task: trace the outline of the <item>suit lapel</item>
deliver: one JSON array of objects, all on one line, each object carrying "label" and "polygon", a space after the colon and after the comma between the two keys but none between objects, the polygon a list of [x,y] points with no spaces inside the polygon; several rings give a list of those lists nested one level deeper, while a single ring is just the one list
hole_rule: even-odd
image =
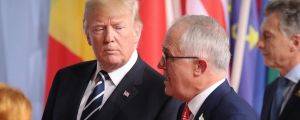
[{"label": "suit lapel", "polygon": [[139,92],[137,88],[138,85],[141,84],[143,77],[143,73],[145,65],[140,59],[139,57],[137,61],[131,70],[127,73],[119,84],[108,99],[101,109],[99,113],[100,114],[97,114],[96,118],[107,119],[113,119],[114,115],[115,117],[117,113],[125,107],[127,103],[131,101],[138,93]]},{"label": "suit lapel", "polygon": [[88,61],[90,62],[85,62],[63,69],[59,72],[58,72],[54,81],[54,82],[58,82],[58,84],[52,84],[56,86],[51,86],[53,87],[57,87],[56,89],[55,102],[54,100],[55,107],[53,110],[56,115],[67,118],[76,119],[80,105],[82,97],[84,93],[88,83],[94,73],[96,69],[96,61]]},{"label": "suit lapel", "polygon": [[280,117],[280,119],[285,120],[296,118],[299,118],[300,117],[299,113],[300,109],[300,82],[298,82],[293,91],[290,98],[287,103]]},{"label": "suit lapel", "polygon": [[[77,116],[80,105],[82,99],[87,86],[89,82],[92,78],[92,77],[94,74],[96,70],[96,65],[97,65],[96,63],[98,62],[94,61],[92,63],[88,65],[88,67],[81,69],[77,71],[81,71],[79,72],[77,72],[73,75],[78,75],[76,76],[75,77],[75,81],[79,81],[77,82],[73,82],[75,85],[76,83],[75,88],[79,88],[78,89],[73,91],[73,93],[76,93],[76,96],[73,98],[70,99],[74,100],[76,106],[73,107],[77,107],[74,109],[77,110],[75,115],[74,118],[77,118]],[[82,71],[86,71],[85,72],[81,72]]]},{"label": "suit lapel", "polygon": [[210,119],[210,115],[214,109],[218,104],[223,96],[231,90],[231,89],[226,79],[225,82],[224,82],[219,86],[209,95],[200,108],[196,115],[194,119],[197,119],[203,114],[204,119]]},{"label": "suit lapel", "polygon": [[264,99],[263,104],[264,102],[261,115],[261,119],[264,120],[268,120],[270,119],[272,103],[275,95],[276,89],[276,85],[277,87],[278,82],[280,79],[280,77],[278,77],[268,86],[267,87],[264,94]]}]

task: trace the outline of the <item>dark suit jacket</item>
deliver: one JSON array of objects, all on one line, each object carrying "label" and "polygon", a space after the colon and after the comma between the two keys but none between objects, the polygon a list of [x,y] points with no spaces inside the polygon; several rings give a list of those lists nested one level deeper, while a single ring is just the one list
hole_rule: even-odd
[{"label": "dark suit jacket", "polygon": [[[131,69],[125,76],[116,88],[103,106],[101,110],[97,113],[96,118],[100,120],[146,120],[163,119],[167,120],[176,118],[177,111],[176,109],[180,107],[178,101],[174,102],[172,98],[165,95],[164,90],[163,77],[157,72],[147,65],[146,65],[139,57],[137,61]],[[56,75],[52,85],[46,106],[43,115],[42,120],[76,120],[78,111],[80,104],[82,98],[89,81],[92,77],[96,69],[96,61],[90,61],[77,64],[60,70]],[[130,93],[129,97],[124,96],[123,94],[125,90]],[[172,110],[168,109],[169,106]]]},{"label": "dark suit jacket", "polygon": [[[257,116],[254,110],[250,107],[248,103],[238,96],[234,91],[229,85],[227,81],[225,81],[212,92],[206,99],[198,111],[194,119],[194,120],[198,120],[201,115],[203,114],[203,116],[204,120],[257,120]],[[183,105],[182,105],[179,110],[178,114],[177,119],[180,120],[182,113],[183,109]]]},{"label": "dark suit jacket", "polygon": [[[298,82],[291,95],[281,114],[279,119],[282,120],[299,120],[300,118],[300,82]],[[264,99],[262,111],[261,116],[261,120],[270,120],[270,114],[272,103],[273,98],[275,94],[276,89],[278,82],[281,79],[277,79],[274,81],[269,85],[268,85],[264,94]]]}]

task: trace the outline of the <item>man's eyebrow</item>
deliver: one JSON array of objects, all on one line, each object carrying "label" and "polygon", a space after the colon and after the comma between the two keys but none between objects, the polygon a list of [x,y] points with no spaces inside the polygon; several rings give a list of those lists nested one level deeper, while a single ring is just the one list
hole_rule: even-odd
[{"label": "man's eyebrow", "polygon": [[97,22],[93,23],[89,26],[96,27],[100,26],[104,26],[106,25],[102,22]]},{"label": "man's eyebrow", "polygon": [[265,30],[263,30],[262,33],[262,35],[266,35],[271,36],[273,35],[271,31]]}]

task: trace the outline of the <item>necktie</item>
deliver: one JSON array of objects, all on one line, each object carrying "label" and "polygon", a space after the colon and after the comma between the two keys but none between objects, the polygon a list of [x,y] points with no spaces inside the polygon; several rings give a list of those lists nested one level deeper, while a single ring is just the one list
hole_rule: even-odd
[{"label": "necktie", "polygon": [[189,108],[188,109],[188,104],[186,103],[183,110],[181,118],[181,120],[189,120],[189,119],[191,112]]},{"label": "necktie", "polygon": [[81,120],[91,120],[91,118],[100,108],[101,103],[102,105],[102,101],[104,94],[104,88],[105,86],[104,81],[100,73],[103,75],[105,80],[109,80],[110,78],[107,72],[101,70],[99,74],[98,74],[96,79],[99,80],[96,84],[96,85],[89,97],[84,108],[81,116]]},{"label": "necktie", "polygon": [[283,101],[284,97],[284,91],[285,89],[288,85],[289,80],[283,77],[282,78],[278,78],[280,79],[278,80],[276,89],[273,101],[272,102],[271,113],[271,117],[270,115],[271,120],[277,120],[279,119],[280,111]]}]

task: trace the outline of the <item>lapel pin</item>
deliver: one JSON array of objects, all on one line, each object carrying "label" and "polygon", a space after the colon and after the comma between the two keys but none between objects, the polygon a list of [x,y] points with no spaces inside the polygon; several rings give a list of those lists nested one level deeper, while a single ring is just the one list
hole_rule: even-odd
[{"label": "lapel pin", "polygon": [[204,120],[203,113],[202,113],[199,118],[199,120]]},{"label": "lapel pin", "polygon": [[126,89],[123,94],[124,96],[128,98],[130,95],[130,94]]},{"label": "lapel pin", "polygon": [[296,91],[294,95],[298,97],[300,97],[300,90]]}]

